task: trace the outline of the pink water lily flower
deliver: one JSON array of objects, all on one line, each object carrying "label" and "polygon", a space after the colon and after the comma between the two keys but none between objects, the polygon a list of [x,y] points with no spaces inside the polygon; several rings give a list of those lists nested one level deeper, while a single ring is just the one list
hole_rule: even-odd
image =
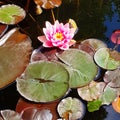
[{"label": "pink water lily flower", "polygon": [[74,37],[75,29],[70,27],[70,25],[71,24],[67,23],[64,25],[63,23],[59,23],[59,22],[60,21],[56,20],[53,26],[50,22],[47,21],[46,24],[46,28],[43,28],[43,33],[44,31],[45,36],[38,36],[38,38],[42,43],[43,41],[43,46],[46,47],[57,47],[63,50],[65,50],[69,49],[69,47],[75,43],[75,40],[71,39]]}]

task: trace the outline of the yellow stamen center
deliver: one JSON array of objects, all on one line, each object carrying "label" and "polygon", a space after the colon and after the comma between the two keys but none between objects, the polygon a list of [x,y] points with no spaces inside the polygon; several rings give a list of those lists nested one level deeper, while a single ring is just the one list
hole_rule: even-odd
[{"label": "yellow stamen center", "polygon": [[63,38],[64,38],[62,33],[58,32],[54,34],[54,38],[57,40],[63,40]]}]

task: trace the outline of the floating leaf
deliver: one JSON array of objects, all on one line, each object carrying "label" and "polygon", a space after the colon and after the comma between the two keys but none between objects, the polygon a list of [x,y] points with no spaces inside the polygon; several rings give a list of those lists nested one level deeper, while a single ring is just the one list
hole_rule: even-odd
[{"label": "floating leaf", "polygon": [[94,56],[95,52],[95,51],[90,45],[86,44],[83,44],[77,43],[73,45],[72,48],[76,48],[77,49],[82,50],[88,53],[92,56]]},{"label": "floating leaf", "polygon": [[40,47],[36,49],[32,52],[31,58],[31,62],[43,60],[51,61],[54,60],[58,60],[58,59],[55,54],[58,52],[58,49],[54,48],[48,48]]},{"label": "floating leaf", "polygon": [[[59,100],[53,102],[45,103],[46,104],[40,103],[39,104],[37,103],[28,101],[22,98],[20,98],[17,103],[16,107],[16,111],[19,113],[21,113],[25,110],[29,109],[31,111],[29,108],[36,108],[40,111],[44,109],[46,109],[50,110],[50,111],[53,116],[53,120],[57,120],[58,116],[56,109],[57,106],[59,102]],[[29,118],[30,117],[30,113],[28,114],[27,113],[26,118],[27,116],[28,115]]]},{"label": "floating leaf", "polygon": [[113,100],[114,102],[115,97],[116,99],[117,93],[115,89],[110,87],[107,85],[104,90],[103,94],[100,96],[99,100],[102,101],[103,106],[104,104],[108,105],[112,103]]},{"label": "floating leaf", "polygon": [[68,97],[63,99],[62,99],[58,105],[57,110],[60,116],[61,117],[65,119],[66,120],[73,120],[82,119],[85,113],[85,107],[83,103],[78,99],[76,98]]},{"label": "floating leaf", "polygon": [[111,40],[113,43],[120,44],[120,30],[116,30],[112,33],[111,38]]},{"label": "floating leaf", "polygon": [[35,4],[38,6],[39,4],[39,6],[44,8],[45,9],[51,9],[55,7],[59,7],[61,5],[62,1],[60,0],[34,0]]},{"label": "floating leaf", "polygon": [[0,37],[5,33],[8,28],[8,25],[2,24],[0,24]]},{"label": "floating leaf", "polygon": [[3,36],[0,40],[0,45],[1,43],[0,50],[0,88],[2,88],[13,82],[18,76],[20,76],[25,69],[27,65],[29,62],[31,51],[32,50],[31,45],[31,41],[29,37],[27,35],[20,33],[19,29],[15,28],[11,30]]},{"label": "floating leaf", "polygon": [[26,14],[24,10],[20,7],[16,5],[12,4],[8,4],[6,5],[2,5],[0,8],[0,22],[6,24],[16,24],[23,20],[25,18]]},{"label": "floating leaf", "polygon": [[27,99],[31,101],[40,102],[48,102],[56,100],[60,98],[65,95],[68,89],[68,77],[69,79],[68,73],[64,67],[60,64],[53,62],[39,61],[41,62],[35,62],[31,64],[30,63],[26,69],[25,74],[23,79],[17,79],[17,89],[21,95],[25,97]]},{"label": "floating leaf", "polygon": [[60,54],[57,54],[57,57],[67,65],[66,68],[68,70],[70,77],[69,82],[69,86],[73,88],[80,87],[86,85],[92,81],[95,77],[97,73],[97,67],[94,62],[92,57],[87,53],[81,50],[75,49],[70,49],[68,50],[67,50]]},{"label": "floating leaf", "polygon": [[93,38],[89,38],[89,39],[84,40],[80,43],[83,45],[89,45],[90,46],[96,51],[101,48],[106,47],[108,46],[102,41],[98,39]]},{"label": "floating leaf", "polygon": [[120,65],[120,53],[114,50],[110,50],[109,48],[103,48],[99,49],[95,54],[94,57],[95,61],[98,65],[99,66],[102,68],[110,70],[113,70],[119,67]]},{"label": "floating leaf", "polygon": [[101,108],[102,101],[101,101],[97,99],[97,100],[92,101],[88,102],[87,107],[89,112],[93,112],[97,110],[99,110],[100,106]]},{"label": "floating leaf", "polygon": [[106,71],[105,75],[104,76],[104,81],[107,82],[110,87],[118,88],[119,87],[120,89],[120,68],[117,69],[112,71]]},{"label": "floating leaf", "polygon": [[22,120],[20,114],[12,110],[7,109],[5,110],[1,110],[1,114],[3,118],[3,120]]},{"label": "floating leaf", "polygon": [[120,96],[116,97],[116,99],[112,102],[112,106],[115,111],[119,113],[120,113]]},{"label": "floating leaf", "polygon": [[24,109],[21,114],[23,120],[52,120],[53,117],[50,111],[51,110],[45,109],[39,110],[41,109],[33,107],[29,107],[25,109]]},{"label": "floating leaf", "polygon": [[103,82],[95,82],[93,81],[88,85],[77,89],[79,96],[83,99],[87,101],[92,101],[98,99],[99,97],[103,92],[105,85],[105,83]]}]

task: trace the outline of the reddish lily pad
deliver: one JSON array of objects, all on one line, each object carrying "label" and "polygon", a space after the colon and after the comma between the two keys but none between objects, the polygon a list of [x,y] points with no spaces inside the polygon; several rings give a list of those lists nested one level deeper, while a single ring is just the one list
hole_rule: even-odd
[{"label": "reddish lily pad", "polygon": [[23,20],[25,18],[26,14],[24,10],[19,6],[12,4],[8,4],[6,5],[2,5],[0,8],[0,22],[6,24],[16,24]]},{"label": "reddish lily pad", "polygon": [[66,64],[66,68],[68,71],[70,76],[69,83],[70,88],[75,88],[87,85],[88,84],[93,80],[94,80],[95,77],[97,73],[97,69],[98,70],[96,65],[93,60],[92,56],[85,52],[81,50],[75,49],[71,49],[67,50],[60,54],[57,54],[57,57]]},{"label": "reddish lily pad", "polygon": [[89,38],[89,39],[84,40],[80,43],[83,45],[89,45],[90,46],[96,51],[101,48],[106,47],[108,46],[102,41],[98,39],[93,38]]},{"label": "reddish lily pad", "polygon": [[58,52],[58,49],[54,48],[48,48],[40,47],[36,49],[32,52],[31,58],[31,62],[40,61],[41,60],[45,60],[49,61],[56,60],[58,61],[58,59],[55,54]]},{"label": "reddish lily pad", "polygon": [[56,109],[57,106],[59,102],[59,100],[57,101],[46,103],[45,104],[39,103],[39,104],[28,101],[22,98],[21,97],[18,101],[17,105],[16,106],[16,110],[19,114],[20,113],[27,109],[32,108],[38,108],[40,110],[46,109],[50,110],[53,116],[53,119],[56,120],[57,120],[58,116]]},{"label": "reddish lily pad", "polygon": [[114,88],[120,88],[120,68],[117,69],[112,71],[107,71],[104,76],[104,80],[107,84],[108,82],[108,85]]},{"label": "reddish lily pad", "polygon": [[31,52],[32,48],[31,45],[31,41],[29,37],[27,35],[20,33],[19,29],[15,28],[14,28],[4,35],[0,40],[0,88],[2,88],[8,85],[14,81],[15,81],[16,78],[22,74],[29,62]]},{"label": "reddish lily pad", "polygon": [[1,116],[4,118],[1,120],[21,120],[21,118],[20,114],[12,110],[8,109],[4,110],[1,111]]},{"label": "reddish lily pad", "polygon": [[95,52],[95,50],[88,44],[84,44],[77,43],[71,47],[74,48],[82,50],[88,53],[92,56],[94,56]]},{"label": "reddish lily pad", "polygon": [[62,97],[67,93],[68,89],[68,80],[69,78],[68,73],[64,67],[61,64],[53,62],[41,61],[39,62],[34,62],[28,65],[25,71],[24,76],[23,78],[17,78],[17,89],[20,94],[27,99],[31,101],[38,102],[49,102],[54,101]]},{"label": "reddish lily pad", "polygon": [[45,9],[51,9],[55,7],[59,7],[61,5],[62,1],[63,0],[35,0],[33,1],[37,4],[35,5],[38,5],[44,8]]},{"label": "reddish lily pad", "polygon": [[103,48],[99,49],[95,54],[94,57],[95,61],[97,64],[99,66],[104,69],[112,70],[117,69],[120,65],[120,53],[114,50],[110,50],[109,48]]},{"label": "reddish lily pad", "polygon": [[8,25],[2,24],[0,24],[0,37],[5,33],[8,28]]},{"label": "reddish lily pad", "polygon": [[111,37],[111,41],[116,44],[120,44],[120,30],[116,30],[112,33]]},{"label": "reddish lily pad", "polygon": [[120,113],[120,96],[116,97],[116,99],[112,102],[112,106],[115,111],[119,113]]},{"label": "reddish lily pad", "polygon": [[50,110],[46,109],[44,109],[40,110],[39,108],[31,107],[24,109],[21,114],[23,120],[41,120],[39,119],[44,120],[52,120],[53,116]]}]

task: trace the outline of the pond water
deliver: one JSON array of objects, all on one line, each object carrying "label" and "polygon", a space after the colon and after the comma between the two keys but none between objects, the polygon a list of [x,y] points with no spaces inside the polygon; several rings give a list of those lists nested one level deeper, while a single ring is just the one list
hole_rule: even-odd
[{"label": "pond water", "polygon": [[[113,31],[117,29],[120,29],[120,1],[118,0],[63,0],[63,1],[62,5],[58,8],[56,8],[52,11],[54,11],[55,18],[62,22],[64,22],[70,18],[74,19],[75,20],[77,24],[79,29],[76,35],[75,34],[75,38],[77,41],[82,40],[89,38],[96,38],[101,40],[107,43],[108,47],[113,48],[114,44],[110,41],[110,37]],[[29,7],[34,6],[29,11],[34,19],[33,19],[29,16],[27,16],[25,20],[24,20],[18,25],[21,27],[29,34],[32,40],[33,48],[37,48],[40,44],[36,39],[38,35],[42,35],[42,31],[41,30],[44,26],[45,21],[49,21],[53,22],[53,18],[51,16],[51,11],[49,10],[44,10],[42,14],[41,15],[37,15],[35,14],[35,10],[34,8],[35,6],[33,2],[31,2]],[[16,84],[14,81],[14,83],[5,88],[0,91],[0,109],[15,109],[15,107],[20,96],[16,89]],[[107,106],[102,106],[99,111],[93,112],[92,113],[86,112],[85,116],[82,120],[120,120],[120,114],[114,111],[111,105]],[[13,0],[12,4],[13,3],[17,4],[23,7],[24,7],[26,2],[23,0]],[[76,96],[78,96],[74,92],[70,95]],[[9,0],[4,0],[8,3],[9,3]],[[9,28],[13,27],[14,26],[10,26]],[[119,49],[120,52],[120,46],[118,49]]]}]

